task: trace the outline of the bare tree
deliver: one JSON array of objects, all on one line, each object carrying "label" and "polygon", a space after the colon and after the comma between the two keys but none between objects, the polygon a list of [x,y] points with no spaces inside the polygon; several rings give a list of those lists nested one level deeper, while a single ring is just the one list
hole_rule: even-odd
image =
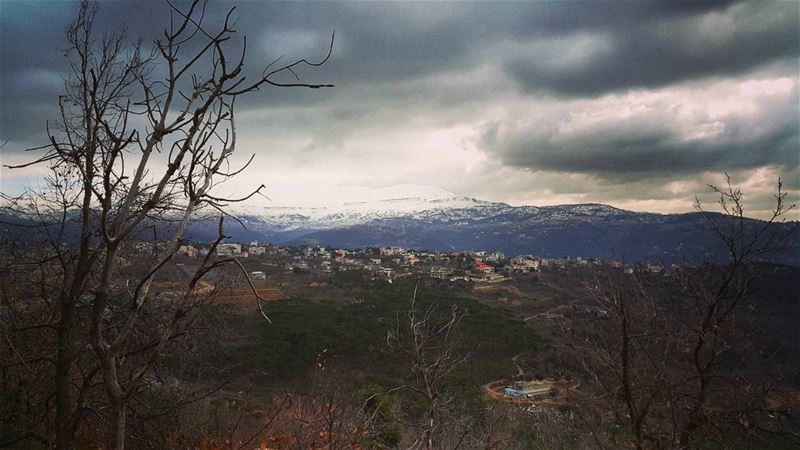
[{"label": "bare tree", "polygon": [[[584,324],[582,337],[587,373],[601,394],[589,399],[583,413],[588,422],[602,422],[604,414],[611,414],[611,423],[623,423],[629,433],[608,433],[609,427],[591,427],[598,446],[616,448],[631,443],[636,448],[717,448],[735,432],[797,440],[786,430],[778,430],[767,422],[784,413],[768,407],[765,400],[770,384],[765,380],[761,390],[745,369],[753,360],[743,307],[749,302],[753,283],[759,275],[756,265],[762,257],[784,250],[794,230],[773,226],[795,205],[786,205],[781,180],[777,184],[774,210],[766,222],[745,218],[741,191],[728,182],[724,188],[709,186],[718,196],[722,214],[706,214],[710,228],[718,236],[727,257],[724,263],[678,268],[669,279],[650,284],[637,275],[611,271],[601,274],[587,287],[596,304],[605,315],[592,326]],[[586,412],[592,409],[597,413],[593,418]],[[695,208],[704,212],[698,200]]]},{"label": "bare tree", "polygon": [[[197,288],[207,274],[226,261],[212,259],[213,248],[224,239],[223,221],[220,217],[218,238],[177,299],[170,300],[170,314],[142,327],[149,304],[167,301],[152,289],[154,280],[183,243],[188,223],[202,210],[224,211],[225,205],[262,194],[263,185],[242,198],[226,198],[215,193],[215,187],[245,170],[253,157],[241,168],[229,168],[237,140],[234,107],[237,98],[267,86],[318,88],[332,85],[301,82],[296,72],[302,66],[322,66],[332,54],[333,38],[325,56],[318,63],[302,59],[285,65],[273,60],[256,80],[245,79],[246,38],[234,49],[235,8],[230,9],[218,31],[205,26],[206,4],[193,0],[185,11],[169,3],[170,23],[149,53],[140,42],[128,49],[124,33],[107,34],[98,41],[95,29],[96,5],[83,1],[76,19],[66,31],[71,72],[64,95],[59,97],[60,117],[56,124],[48,124],[48,144],[37,149],[45,153],[32,162],[17,167],[48,163],[51,171],[49,192],[28,192],[11,203],[15,212],[37,220],[50,245],[43,259],[59,271],[48,278],[46,298],[54,304],[57,341],[54,362],[56,448],[68,449],[81,418],[82,390],[74,390],[75,361],[88,359],[80,336],[86,337],[94,355],[84,382],[93,384],[98,376],[108,401],[109,448],[124,449],[127,405],[168,343],[193,324],[198,310],[213,298]],[[147,250],[146,263],[138,273],[123,270],[124,260],[143,248],[137,242],[148,228],[161,233]],[[70,244],[70,231],[77,229],[77,245]],[[282,82],[286,75],[294,76],[294,81]],[[154,226],[158,222],[169,222],[169,227]]]},{"label": "bare tree", "polygon": [[457,329],[467,312],[454,306],[446,320],[438,320],[433,305],[421,312],[417,303],[417,285],[414,290],[409,307],[402,318],[398,317],[396,328],[387,334],[387,342],[389,347],[407,358],[411,366],[409,381],[401,388],[410,391],[423,399],[424,413],[419,417],[411,417],[405,424],[419,430],[418,436],[410,447],[430,449],[447,447],[445,436],[452,434],[457,434],[452,445],[456,448],[460,446],[471,427],[459,427],[449,414],[462,394],[460,386],[453,386],[448,379],[455,370],[467,362],[469,355],[457,349]]},{"label": "bare tree", "polygon": [[[730,177],[726,173],[726,185],[721,188],[709,184],[710,189],[718,195],[718,203],[723,214],[719,216],[709,216],[709,223],[723,245],[729,261],[718,270],[701,272],[702,277],[692,276],[692,272],[678,271],[678,278],[682,287],[682,297],[687,300],[689,311],[684,330],[690,352],[690,376],[677,389],[684,401],[676,403],[686,411],[682,422],[678,424],[677,437],[679,447],[684,448],[697,444],[694,435],[700,434],[714,424],[714,408],[711,404],[719,385],[732,380],[720,363],[734,348],[742,348],[741,342],[746,339],[741,331],[737,314],[750,294],[750,288],[757,275],[752,266],[765,255],[785,250],[792,234],[776,230],[772,225],[786,216],[796,205],[785,205],[786,194],[782,189],[782,181],[778,178],[775,196],[775,206],[770,217],[762,223],[752,223],[744,216],[743,193],[739,188],[732,185]],[[695,206],[698,211],[704,211],[700,200],[695,200]]]},{"label": "bare tree", "polygon": [[[597,333],[588,335],[586,350],[591,377],[602,389],[603,394],[613,401],[593,400],[601,403],[617,417],[628,417],[627,424],[636,449],[648,448],[650,442],[659,442],[663,437],[658,435],[659,427],[654,425],[653,408],[665,400],[669,384],[670,362],[674,355],[675,342],[670,337],[672,336],[667,312],[659,308],[656,301],[635,276],[611,271],[598,276],[588,289],[595,303],[605,315]],[[621,446],[612,434],[608,446]]]}]

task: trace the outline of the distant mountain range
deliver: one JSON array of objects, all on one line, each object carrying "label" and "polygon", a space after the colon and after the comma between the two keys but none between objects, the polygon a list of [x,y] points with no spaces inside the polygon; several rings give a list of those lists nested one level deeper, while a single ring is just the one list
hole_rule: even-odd
[{"label": "distant mountain range", "polygon": [[[508,256],[530,254],[546,257],[577,256],[624,260],[697,263],[722,260],[725,255],[709,222],[722,216],[710,213],[663,214],[631,212],[600,204],[583,204],[537,207],[533,206],[513,206],[466,197],[440,189],[405,185],[396,195],[324,207],[281,207],[259,204],[232,207],[232,212],[246,225],[245,229],[229,220],[226,231],[234,240],[249,242],[254,240],[293,245],[326,245],[349,248],[392,246],[440,251],[486,250],[503,252]],[[800,266],[800,228],[797,222],[773,225],[770,232],[791,234],[792,249],[770,256],[769,261]],[[189,231],[196,239],[207,240],[216,236],[216,221],[199,221]],[[746,225],[751,230],[757,229],[764,221],[748,219]]]},{"label": "distant mountain range", "polygon": [[[252,241],[269,242],[281,245],[326,245],[345,248],[390,246],[437,251],[460,251],[473,250],[500,251],[509,256],[525,254],[553,258],[564,256],[618,259],[628,262],[649,261],[667,263],[690,263],[717,262],[726,258],[718,237],[710,225],[711,221],[723,219],[721,215],[713,213],[658,214],[627,211],[600,204],[583,204],[552,206],[511,206],[505,203],[484,201],[455,194],[441,189],[418,186],[403,186],[390,189],[375,190],[366,198],[339,204],[317,207],[299,207],[277,206],[266,200],[230,206],[229,212],[239,218],[246,228],[229,219],[224,230],[235,241],[248,243]],[[790,249],[767,256],[766,261],[800,267],[800,222],[773,224],[767,233],[788,234]],[[188,235],[189,240],[209,242],[217,236],[217,218],[197,219],[189,226]],[[13,239],[31,238],[23,228],[3,225],[20,219],[0,216],[0,235]],[[745,229],[752,233],[764,225],[763,221],[747,218]]]}]

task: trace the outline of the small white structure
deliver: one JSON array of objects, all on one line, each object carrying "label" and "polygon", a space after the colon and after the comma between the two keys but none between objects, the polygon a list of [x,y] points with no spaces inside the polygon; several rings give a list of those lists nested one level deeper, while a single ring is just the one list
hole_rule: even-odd
[{"label": "small white structure", "polygon": [[541,263],[540,259],[521,256],[520,257],[511,258],[511,266],[513,271],[527,273],[525,272],[539,271]]},{"label": "small white structure", "polygon": [[501,262],[505,260],[506,258],[504,253],[497,251],[499,252],[494,252],[487,255],[483,258],[487,261],[494,262]]},{"label": "small white structure", "polygon": [[219,244],[216,249],[217,255],[220,256],[239,256],[242,254],[241,243],[229,243],[227,244]]},{"label": "small white structure", "polygon": [[250,275],[252,280],[265,280],[266,278],[266,274],[262,271],[252,271]]},{"label": "small white structure", "polygon": [[181,245],[178,250],[178,254],[192,257],[196,256],[197,252],[196,248],[194,246],[190,245]]}]

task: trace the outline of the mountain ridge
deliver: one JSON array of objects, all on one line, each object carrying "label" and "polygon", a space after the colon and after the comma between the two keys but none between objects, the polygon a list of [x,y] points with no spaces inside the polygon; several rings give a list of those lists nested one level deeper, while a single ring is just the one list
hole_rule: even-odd
[{"label": "mountain ridge", "polygon": [[[631,211],[600,203],[571,204],[547,206],[513,206],[505,203],[480,200],[440,189],[425,191],[416,187],[415,195],[399,194],[393,198],[384,195],[326,206],[293,206],[258,203],[231,206],[227,212],[237,217],[243,226],[231,220],[226,222],[225,232],[232,240],[246,243],[254,240],[282,245],[327,245],[347,248],[393,246],[439,251],[483,250],[504,252],[508,256],[527,254],[545,257],[578,256],[630,261],[656,261],[666,263],[697,263],[722,261],[726,257],[718,236],[710,224],[710,218],[720,217],[719,213],[699,212],[667,214]],[[770,262],[800,266],[800,222],[772,223],[769,232],[787,236],[788,249],[764,259]],[[187,241],[210,241],[216,238],[218,216],[209,211],[195,217],[187,231]],[[745,230],[754,232],[765,222],[758,219],[745,218]],[[2,224],[0,233],[8,237],[14,231]],[[7,217],[6,223],[16,219]]]},{"label": "mountain ridge", "polygon": [[[239,216],[247,227],[240,235],[287,245],[327,245],[352,248],[361,247],[396,246],[442,251],[458,251],[473,250],[502,251],[508,255],[531,254],[546,257],[577,256],[671,263],[696,263],[720,261],[726,256],[708,219],[720,215],[708,212],[695,212],[667,214],[631,211],[600,203],[571,204],[547,206],[513,206],[500,202],[490,202],[450,193],[433,200],[418,196],[358,203],[358,207],[316,208],[314,214],[302,215],[297,209],[293,215],[254,214],[241,210]],[[798,223],[791,222],[771,225],[771,231],[790,234],[791,249],[775,255],[769,261],[800,266],[800,256],[797,252]],[[746,229],[755,230],[764,220],[745,218]],[[376,205],[392,205],[380,209]]]}]

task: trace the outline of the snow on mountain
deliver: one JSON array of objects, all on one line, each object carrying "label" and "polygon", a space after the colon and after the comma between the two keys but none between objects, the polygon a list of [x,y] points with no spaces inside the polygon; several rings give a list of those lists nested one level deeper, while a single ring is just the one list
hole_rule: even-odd
[{"label": "snow on mountain", "polygon": [[391,221],[415,221],[432,224],[464,225],[490,221],[500,224],[562,220],[569,220],[582,217],[603,217],[631,213],[610,206],[599,204],[588,204],[549,206],[511,206],[505,203],[486,201],[455,193],[438,187],[408,184],[381,188],[371,188],[356,186],[331,188],[331,193],[320,191],[318,204],[309,203],[297,205],[288,204],[258,196],[251,197],[245,202],[232,204],[225,208],[227,212],[262,229],[278,232],[291,232],[342,228],[372,223],[387,223]]},{"label": "snow on mountain", "polygon": [[260,220],[285,229],[294,229],[299,227],[320,229],[353,225],[379,220],[395,218],[422,218],[443,215],[461,210],[476,212],[487,209],[512,208],[504,203],[488,202],[457,194],[437,187],[414,185],[402,185],[387,188],[359,190],[357,198],[342,199],[339,203],[331,202],[327,205],[313,206],[287,206],[254,197],[248,204],[232,205],[231,212],[237,215]]},{"label": "snow on mountain", "polygon": [[[707,214],[659,214],[631,212],[600,204],[588,204],[545,206],[511,206],[504,203],[483,201],[437,188],[407,185],[383,189],[349,189],[349,195],[328,195],[319,198],[337,198],[324,204],[288,205],[255,197],[247,203],[233,205],[226,211],[239,217],[245,228],[232,221],[227,222],[225,231],[232,241],[250,242],[255,240],[283,245],[329,245],[342,248],[390,246],[441,251],[485,250],[502,252],[509,256],[528,254],[546,257],[577,256],[604,258],[623,258],[628,261],[650,261],[699,263],[717,260],[726,254],[719,249],[719,238],[708,225]],[[774,262],[800,266],[800,232],[794,223],[773,225],[770,232],[791,234],[790,249],[769,259]],[[198,242],[208,242],[217,238],[218,226],[217,214],[199,214],[187,230],[187,240]],[[5,214],[0,209],[0,238],[31,239],[35,233],[26,233],[28,218]],[[79,227],[73,222],[66,229],[70,240],[79,236]],[[749,231],[763,226],[763,221],[747,219],[745,225]]]},{"label": "snow on mountain", "polygon": [[511,206],[505,203],[484,201],[452,192],[438,187],[415,185],[402,185],[375,189],[361,187],[350,189],[348,198],[312,206],[290,206],[254,197],[248,204],[232,205],[231,212],[250,221],[255,220],[280,231],[305,230],[319,230],[390,221],[411,220],[433,223],[458,225],[489,220],[498,223],[517,223],[522,221],[563,220],[584,217],[604,217],[631,213],[607,205],[592,204],[565,205],[540,207],[534,206]]}]

